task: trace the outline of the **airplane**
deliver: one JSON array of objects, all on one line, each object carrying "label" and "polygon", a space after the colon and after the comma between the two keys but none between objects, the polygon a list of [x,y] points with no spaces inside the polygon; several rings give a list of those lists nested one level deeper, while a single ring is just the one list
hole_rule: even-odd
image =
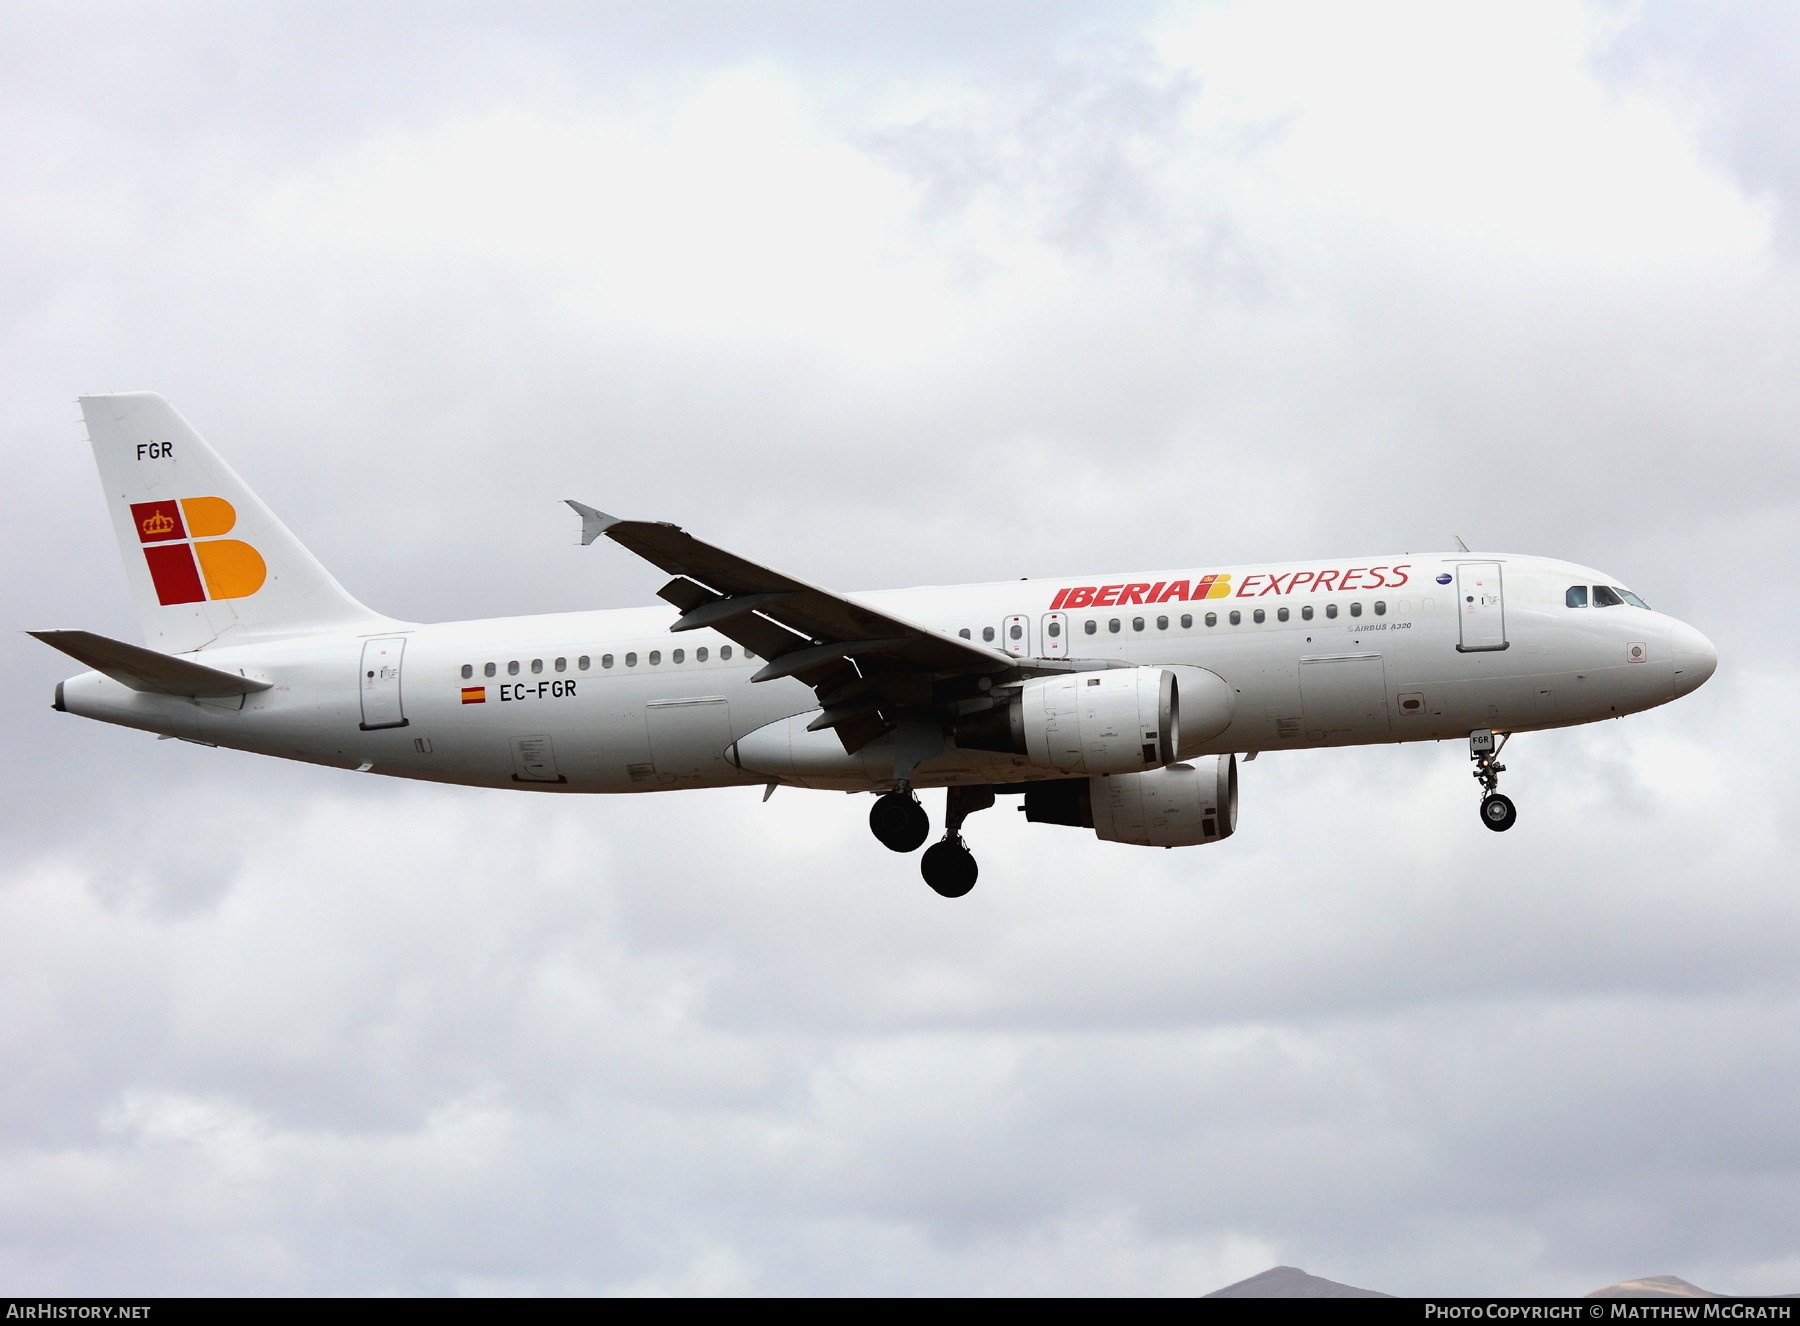
[{"label": "airplane", "polygon": [[657,593],[667,606],[423,624],[388,618],[355,601],[160,395],[136,392],[79,399],[146,643],[142,646],[75,629],[31,632],[92,670],[57,684],[54,709],[182,740],[394,777],[537,792],[632,793],[733,786],[794,787],[874,794],[869,827],[887,849],[910,854],[931,836],[919,789],[945,788],[943,834],[920,858],[924,882],[946,898],[967,895],[980,872],[961,831],[968,816],[1013,796],[1029,822],[1089,829],[1104,841],[1170,848],[1217,843],[1237,830],[1239,763],[1269,751],[1466,738],[1487,829],[1512,828],[1517,807],[1498,790],[1501,751],[1512,734],[1600,721],[1657,706],[1692,692],[1714,673],[1718,654],[1700,630],[1653,609],[1611,575],[1560,560],[1460,551],[1068,577],[844,594],[771,570],[663,522],[621,519],[573,499],[584,546],[606,538],[672,577]]}]

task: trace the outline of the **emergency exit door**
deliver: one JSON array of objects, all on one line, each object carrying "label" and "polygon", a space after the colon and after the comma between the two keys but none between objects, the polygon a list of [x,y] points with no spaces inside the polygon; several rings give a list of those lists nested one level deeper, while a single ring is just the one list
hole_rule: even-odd
[{"label": "emergency exit door", "polygon": [[1030,652],[1030,636],[1029,619],[1022,615],[1012,615],[1005,619],[1002,628],[1002,640],[1004,651],[1014,657],[1026,657]]},{"label": "emergency exit door", "polygon": [[1457,567],[1459,634],[1458,650],[1462,652],[1499,651],[1508,647],[1505,630],[1501,569],[1498,563],[1466,563]]},{"label": "emergency exit door", "polygon": [[360,681],[361,705],[361,729],[366,730],[406,726],[408,721],[404,716],[401,686],[404,638],[368,639],[363,645]]}]

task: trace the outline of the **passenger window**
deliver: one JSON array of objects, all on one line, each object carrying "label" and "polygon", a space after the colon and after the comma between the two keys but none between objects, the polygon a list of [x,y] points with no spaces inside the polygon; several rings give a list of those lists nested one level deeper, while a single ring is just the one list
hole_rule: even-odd
[{"label": "passenger window", "polygon": [[1165,616],[1159,616],[1156,620],[1158,630],[1167,630],[1169,627],[1169,618]]},{"label": "passenger window", "polygon": [[1193,617],[1189,614],[1183,614],[1180,619],[1181,628],[1185,630],[1193,628]]},{"label": "passenger window", "polygon": [[554,662],[554,668],[556,672],[561,673],[567,671],[567,661],[566,657],[557,657]]},{"label": "passenger window", "polygon": [[1097,622],[1093,619],[1087,619],[1084,624],[1084,632],[1089,635],[1095,634],[1097,630]]},{"label": "passenger window", "polygon": [[672,662],[677,665],[682,664],[685,660],[685,651],[681,649],[677,649],[672,652]]},{"label": "passenger window", "polygon": [[721,660],[730,660],[733,655],[733,649],[731,645],[726,645],[721,647],[719,652]]},{"label": "passenger window", "polygon": [[603,669],[611,669],[614,665],[615,660],[613,655],[609,653],[602,656],[601,661],[601,665]]},{"label": "passenger window", "polygon": [[531,660],[530,669],[533,674],[541,674],[543,670],[543,660],[540,658]]},{"label": "passenger window", "polygon": [[1046,630],[1046,634],[1053,639],[1059,638],[1062,633],[1062,628],[1060,622],[1053,620],[1048,623]]},{"label": "passenger window", "polygon": [[971,629],[967,628],[962,628],[958,633],[959,636],[964,639],[972,639]]},{"label": "passenger window", "polygon": [[508,675],[517,676],[520,672],[520,663],[516,660],[508,661],[507,668]]},{"label": "passenger window", "polygon": [[1287,622],[1290,618],[1290,610],[1286,607],[1282,607],[1277,610],[1277,619],[1281,622]]},{"label": "passenger window", "polygon": [[995,630],[991,627],[984,627],[982,633],[983,642],[992,642],[995,638]]},{"label": "passenger window", "polygon": [[1609,587],[1602,585],[1595,585],[1593,589],[1593,603],[1597,607],[1624,606],[1624,601]]},{"label": "passenger window", "polygon": [[661,664],[661,655],[660,651],[650,651],[647,658],[648,664],[653,666]]},{"label": "passenger window", "polygon": [[466,664],[461,666],[460,674],[463,679],[470,679],[474,674],[473,665]]},{"label": "passenger window", "polygon": [[696,661],[702,663],[708,661],[709,651],[707,647],[698,647],[695,652]]},{"label": "passenger window", "polygon": [[1301,614],[1302,620],[1309,621],[1314,618],[1314,608],[1310,605],[1303,605],[1301,609]]},{"label": "passenger window", "polygon": [[1208,612],[1204,618],[1205,625],[1209,628],[1216,627],[1218,621],[1217,614],[1213,612]]},{"label": "passenger window", "polygon": [[1376,600],[1373,605],[1374,614],[1377,616],[1384,616],[1386,612],[1386,601]]},{"label": "passenger window", "polygon": [[1629,605],[1649,610],[1649,605],[1635,594],[1621,587],[1612,587]]},{"label": "passenger window", "polygon": [[1132,620],[1133,631],[1140,632],[1145,629],[1145,619],[1141,617],[1137,617]]},{"label": "passenger window", "polygon": [[1335,619],[1338,615],[1338,605],[1334,603],[1326,605],[1325,612],[1327,618]]},{"label": "passenger window", "polygon": [[1121,623],[1120,619],[1115,618],[1108,621],[1108,629],[1110,633],[1119,633],[1121,629]]},{"label": "passenger window", "polygon": [[1259,608],[1253,611],[1253,621],[1257,624],[1263,624],[1266,620],[1266,611]]},{"label": "passenger window", "polygon": [[752,661],[756,659],[756,654],[747,648],[743,652],[744,659],[747,661]]},{"label": "passenger window", "polygon": [[637,666],[637,654],[634,652],[627,652],[624,657],[624,663],[627,668]]},{"label": "passenger window", "polygon": [[1242,616],[1240,611],[1234,610],[1229,613],[1228,621],[1231,625],[1236,626],[1241,624]]},{"label": "passenger window", "polygon": [[590,656],[583,655],[578,658],[577,663],[578,670],[585,671],[589,670],[591,662]]},{"label": "passenger window", "polygon": [[1584,608],[1588,606],[1588,587],[1584,585],[1576,585],[1568,588],[1565,597],[1566,606],[1573,608]]},{"label": "passenger window", "polygon": [[1362,606],[1359,601],[1350,603],[1350,614],[1353,618],[1362,616]]},{"label": "passenger window", "polygon": [[1015,623],[1010,628],[1009,633],[1011,640],[1018,641],[1022,639],[1023,629],[1021,624]]},{"label": "passenger window", "polygon": [[491,678],[496,675],[496,663],[489,662],[484,665],[483,672],[484,676]]}]

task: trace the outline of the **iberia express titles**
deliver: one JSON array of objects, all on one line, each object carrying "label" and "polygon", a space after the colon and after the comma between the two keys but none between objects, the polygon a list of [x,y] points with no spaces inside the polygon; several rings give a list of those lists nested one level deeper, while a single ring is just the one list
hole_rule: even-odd
[{"label": "iberia express titles", "polygon": [[1230,574],[1210,574],[1189,580],[1068,587],[1058,592],[1049,606],[1050,610],[1140,604],[1152,605],[1175,601],[1193,601],[1231,597],[1248,598],[1297,593],[1321,593],[1400,588],[1409,583],[1410,563],[1391,567],[1381,566],[1248,574],[1234,592]]}]

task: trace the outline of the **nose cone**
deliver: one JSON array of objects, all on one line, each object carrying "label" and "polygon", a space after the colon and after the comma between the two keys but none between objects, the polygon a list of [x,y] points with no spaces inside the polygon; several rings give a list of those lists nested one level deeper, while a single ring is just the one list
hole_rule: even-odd
[{"label": "nose cone", "polygon": [[1671,646],[1674,666],[1673,685],[1673,696],[1678,697],[1692,692],[1713,675],[1718,659],[1716,648],[1700,631],[1683,623],[1676,623],[1672,631]]}]

